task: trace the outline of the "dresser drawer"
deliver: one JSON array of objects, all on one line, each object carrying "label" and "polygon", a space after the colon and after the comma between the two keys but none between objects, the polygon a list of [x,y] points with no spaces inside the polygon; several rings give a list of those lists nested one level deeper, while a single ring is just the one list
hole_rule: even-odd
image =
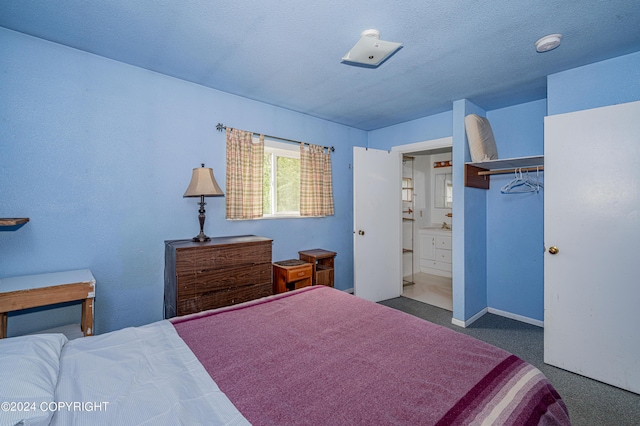
[{"label": "dresser drawer", "polygon": [[176,272],[178,276],[206,270],[226,268],[232,266],[271,263],[271,242],[266,243],[258,243],[245,245],[213,246],[202,248],[194,248],[178,249],[176,256]]},{"label": "dresser drawer", "polygon": [[270,279],[269,282],[258,284],[234,288],[230,288],[222,291],[205,292],[185,299],[179,299],[177,313],[178,316],[189,314],[245,302],[259,298],[272,295],[272,285]]},{"label": "dresser drawer", "polygon": [[189,274],[180,275],[178,279],[178,287],[177,291],[178,299],[185,298],[192,298],[205,292],[226,291],[235,287],[259,283],[271,283],[271,263],[259,265],[232,267],[221,269],[207,270]]}]

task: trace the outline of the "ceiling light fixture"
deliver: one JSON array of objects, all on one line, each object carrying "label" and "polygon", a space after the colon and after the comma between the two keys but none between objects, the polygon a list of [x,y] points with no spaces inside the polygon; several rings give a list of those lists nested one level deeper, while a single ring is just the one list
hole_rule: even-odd
[{"label": "ceiling light fixture", "polygon": [[551,34],[541,38],[535,42],[536,50],[537,52],[542,53],[547,52],[556,48],[561,44],[562,36],[561,34]]},{"label": "ceiling light fixture", "polygon": [[402,43],[391,42],[380,40],[380,31],[373,29],[362,31],[360,40],[355,45],[342,59],[342,61],[349,64],[373,67],[377,67],[389,57],[402,47]]}]

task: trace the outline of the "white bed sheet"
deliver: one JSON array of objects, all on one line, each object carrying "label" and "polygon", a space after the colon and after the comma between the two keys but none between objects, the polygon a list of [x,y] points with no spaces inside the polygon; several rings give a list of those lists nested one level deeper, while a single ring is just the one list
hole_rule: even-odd
[{"label": "white bed sheet", "polygon": [[195,356],[178,335],[170,322],[166,320],[140,327],[129,328],[102,335],[77,339],[69,342],[63,347],[60,365],[60,372],[55,394],[58,405],[50,408],[55,411],[51,425],[85,424],[98,425],[152,425],[171,424],[244,425],[250,424],[222,392]]}]

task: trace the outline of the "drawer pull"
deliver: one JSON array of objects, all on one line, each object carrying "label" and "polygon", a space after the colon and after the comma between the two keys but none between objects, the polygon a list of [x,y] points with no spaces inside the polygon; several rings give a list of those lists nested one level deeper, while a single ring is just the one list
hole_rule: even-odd
[{"label": "drawer pull", "polygon": [[297,275],[300,276],[300,277],[305,275],[305,273],[303,270],[302,272],[298,272]]}]

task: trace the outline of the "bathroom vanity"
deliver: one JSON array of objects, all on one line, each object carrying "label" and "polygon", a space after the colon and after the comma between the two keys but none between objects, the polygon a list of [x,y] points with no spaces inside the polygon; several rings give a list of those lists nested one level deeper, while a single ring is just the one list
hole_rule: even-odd
[{"label": "bathroom vanity", "polygon": [[438,227],[428,227],[419,229],[420,259],[420,271],[426,273],[446,277],[452,277],[452,245],[451,230]]}]

